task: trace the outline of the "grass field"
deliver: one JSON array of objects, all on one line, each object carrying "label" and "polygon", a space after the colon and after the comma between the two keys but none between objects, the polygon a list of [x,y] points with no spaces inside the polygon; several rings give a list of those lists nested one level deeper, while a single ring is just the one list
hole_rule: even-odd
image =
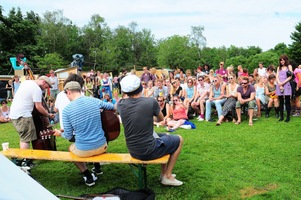
[{"label": "grass field", "polygon": [[[254,122],[254,127],[248,126],[248,120],[243,118],[242,124],[224,123],[217,128],[214,123],[193,121],[198,128],[194,130],[178,130],[174,133],[183,135],[184,141],[183,150],[175,167],[174,172],[179,180],[184,181],[184,185],[179,187],[169,187],[161,185],[158,180],[161,167],[154,165],[148,166],[148,187],[155,191],[157,199],[301,199],[301,135],[300,126],[301,118],[292,118],[291,123],[279,122],[273,117],[267,119],[263,117]],[[50,161],[34,161],[37,165],[32,171],[32,176],[52,193],[76,196],[89,193],[100,193],[118,187],[133,190],[138,189],[137,182],[129,166],[124,164],[114,164],[104,165],[104,174],[100,176],[94,187],[87,187],[84,183],[81,175],[73,163]],[[0,124],[0,142],[9,142],[11,148],[18,148],[18,136],[11,123],[7,124]],[[120,137],[109,144],[109,152],[127,152],[123,132]],[[66,151],[70,143],[62,138],[57,138],[57,149]],[[157,132],[164,132],[164,128],[155,128]]]}]

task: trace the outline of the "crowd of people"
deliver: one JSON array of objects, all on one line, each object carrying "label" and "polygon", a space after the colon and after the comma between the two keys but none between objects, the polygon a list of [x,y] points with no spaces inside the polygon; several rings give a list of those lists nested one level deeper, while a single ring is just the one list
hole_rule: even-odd
[{"label": "crowd of people", "polygon": [[[261,117],[264,110],[266,118],[270,117],[270,112],[274,106],[276,120],[289,122],[291,116],[300,116],[301,66],[293,68],[289,63],[287,56],[283,55],[279,58],[279,65],[276,69],[272,66],[265,68],[263,63],[259,63],[253,73],[249,73],[246,69],[239,65],[236,73],[233,66],[224,67],[224,62],[219,62],[219,68],[215,71],[207,65],[201,66],[194,70],[187,70],[179,69],[158,75],[155,68],[150,69],[143,67],[143,73],[137,77],[135,69],[129,73],[124,68],[119,75],[113,77],[106,73],[91,71],[84,75],[72,74],[63,82],[64,91],[59,91],[57,78],[51,69],[50,77],[42,76],[35,80],[28,80],[19,85],[17,89],[12,89],[12,95],[6,100],[1,101],[1,122],[12,121],[20,137],[20,148],[30,148],[30,142],[36,139],[35,129],[31,115],[34,105],[40,113],[50,118],[60,122],[60,130],[56,130],[55,136],[61,136],[74,143],[70,145],[69,150],[79,157],[85,157],[105,153],[108,147],[102,128],[100,113],[100,109],[117,110],[120,116],[120,120],[123,124],[127,147],[132,157],[143,160],[155,159],[167,154],[171,155],[168,164],[162,165],[160,179],[161,183],[165,185],[179,186],[184,183],[176,179],[172,171],[181,151],[183,143],[183,138],[175,134],[156,134],[154,127],[165,126],[168,132],[173,132],[180,128],[192,127],[188,120],[195,118],[199,121],[215,122],[218,127],[224,122],[231,121],[237,125],[241,124],[243,113],[247,114],[249,126],[253,126],[253,118]],[[96,162],[91,172],[84,163],[74,163],[84,176],[85,183],[89,186],[94,185],[97,178],[95,174],[102,174],[101,166]],[[49,104],[50,110],[46,110],[41,104],[44,90],[50,90]],[[14,87],[19,80],[15,77],[14,83],[9,82],[7,87]],[[12,100],[11,109],[7,105],[7,100]]]}]

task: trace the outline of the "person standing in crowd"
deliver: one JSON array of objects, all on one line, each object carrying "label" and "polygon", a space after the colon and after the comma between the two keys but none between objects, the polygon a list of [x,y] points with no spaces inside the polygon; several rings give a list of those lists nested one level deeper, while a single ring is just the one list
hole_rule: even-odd
[{"label": "person standing in crowd", "polygon": [[15,75],[14,78],[12,90],[13,97],[14,97],[21,83],[19,79],[19,76],[17,75]]},{"label": "person standing in crowd", "polygon": [[112,98],[112,92],[111,87],[112,89],[112,83],[109,77],[109,74],[108,73],[104,73],[102,81],[102,88],[105,94],[109,94],[110,98],[111,100]]},{"label": "person standing in crowd", "polygon": [[15,95],[14,99],[11,105],[10,113],[10,117],[15,128],[19,134],[20,138],[20,149],[30,149],[30,142],[37,139],[36,131],[32,115],[33,108],[36,107],[40,114],[54,119],[54,115],[49,113],[42,105],[42,90],[44,90],[52,87],[52,83],[47,76],[42,76],[35,80],[27,80],[20,84],[18,91]]},{"label": "person standing in crowd", "polygon": [[148,83],[150,81],[155,81],[155,78],[153,74],[149,72],[148,68],[147,67],[143,67],[143,72],[140,78],[141,80],[142,81],[146,83]]},{"label": "person standing in crowd", "polygon": [[287,115],[285,122],[289,122],[290,121],[290,117],[291,105],[290,100],[292,93],[292,87],[290,83],[293,74],[292,70],[292,66],[289,63],[288,58],[286,55],[282,55],[279,59],[279,65],[277,69],[277,73],[276,78],[277,82],[276,89],[276,95],[278,96],[280,105],[279,106],[280,116],[279,121],[283,121],[284,119],[284,104],[286,109]]},{"label": "person standing in crowd", "polygon": [[153,121],[153,117],[157,117],[158,121],[163,121],[163,116],[158,103],[155,98],[147,98],[141,97],[142,86],[141,85],[141,80],[136,75],[128,75],[121,82],[121,86],[122,92],[126,94],[130,98],[121,99],[117,104],[117,110],[121,117],[124,127],[124,131],[127,147],[132,157],[142,160],[151,160],[159,158],[165,155],[170,154],[169,160],[166,164],[162,164],[160,178],[162,185],[179,186],[184,183],[174,178],[176,177],[172,173],[174,167],[182,148],[183,140],[181,136],[177,135],[158,134],[158,136],[154,137]]},{"label": "person standing in crowd", "polygon": [[13,84],[12,80],[9,80],[7,84],[6,85],[7,94],[7,98],[6,98],[8,102],[12,101],[13,97],[12,92]]},{"label": "person standing in crowd", "polygon": [[299,65],[299,66],[295,68],[294,73],[295,80],[294,80],[296,85],[295,98],[294,100],[293,98],[293,103],[295,110],[292,114],[292,116],[296,116],[294,117],[300,116],[301,112],[300,98],[301,92],[301,65]]},{"label": "person standing in crowd", "polygon": [[223,82],[227,82],[228,80],[227,78],[228,72],[224,67],[224,62],[220,62],[219,65],[219,70],[218,68],[215,72],[216,75],[220,75],[222,77],[223,81]]},{"label": "person standing in crowd", "polygon": [[255,90],[254,86],[249,83],[249,78],[247,77],[242,77],[241,87],[240,85],[237,89],[237,97],[236,108],[237,120],[235,124],[239,125],[241,122],[241,107],[245,105],[248,107],[249,122],[249,126],[253,126],[253,116],[255,105]]},{"label": "person standing in crowd", "polygon": [[50,76],[49,78],[52,83],[52,88],[50,90],[50,96],[55,100],[59,92],[58,85],[58,79],[56,75],[55,74],[54,70],[50,70]]},{"label": "person standing in crowd", "polygon": [[[64,131],[56,130],[54,136],[61,136],[66,139],[70,140],[75,134],[75,142],[70,145],[69,150],[77,156],[80,157],[88,157],[105,153],[107,150],[107,144],[103,129],[102,130],[101,116],[100,109],[113,110],[114,108],[113,104],[104,102],[99,99],[86,97],[81,94],[81,87],[79,83],[75,81],[70,81],[64,86],[64,90],[70,102],[64,109],[62,115],[64,127]],[[93,173],[91,173],[84,162],[74,162],[74,163],[84,176],[84,180],[86,185],[91,186],[95,185],[97,178]]]},{"label": "person standing in crowd", "polygon": [[259,66],[257,70],[258,75],[261,77],[266,77],[266,67],[265,69],[262,62],[259,62],[258,66]]}]

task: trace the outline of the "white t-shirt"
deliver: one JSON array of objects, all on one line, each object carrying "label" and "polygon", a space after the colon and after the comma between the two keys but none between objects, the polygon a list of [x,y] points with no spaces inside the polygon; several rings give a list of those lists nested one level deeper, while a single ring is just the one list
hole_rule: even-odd
[{"label": "white t-shirt", "polygon": [[54,77],[50,76],[49,78],[52,83],[55,83],[53,84],[52,85],[51,91],[52,90],[57,90],[58,88],[58,79],[55,75]]},{"label": "white t-shirt", "polygon": [[56,107],[59,111],[59,117],[60,125],[61,129],[64,129],[62,118],[62,112],[64,108],[68,105],[70,101],[67,96],[64,92],[65,91],[61,91],[57,96],[55,103],[55,109]]},{"label": "white t-shirt", "polygon": [[258,68],[258,72],[259,76],[264,77],[266,76],[266,68],[262,67],[264,68]]},{"label": "white t-shirt", "polygon": [[13,119],[17,119],[20,117],[31,117],[35,102],[42,102],[42,91],[38,84],[33,80],[27,80],[21,83],[17,93],[16,93],[11,106],[10,113],[10,118]]}]

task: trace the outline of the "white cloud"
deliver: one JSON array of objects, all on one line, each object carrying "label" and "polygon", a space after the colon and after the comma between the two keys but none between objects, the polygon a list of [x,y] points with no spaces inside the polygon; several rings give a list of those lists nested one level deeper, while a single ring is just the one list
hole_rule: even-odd
[{"label": "white cloud", "polygon": [[22,12],[32,10],[41,15],[46,11],[52,11],[60,9],[64,11],[64,16],[68,18],[80,27],[87,24],[93,14],[98,14],[103,17],[111,28],[115,28],[119,25],[128,26],[129,23],[133,21],[137,22],[140,29],[145,28],[150,29],[157,39],[163,38],[177,34],[184,35],[190,34],[191,26],[197,26],[201,25],[205,27],[204,35],[207,39],[207,46],[212,47],[228,46],[233,45],[241,47],[254,46],[260,46],[264,51],[274,47],[278,43],[283,42],[287,44],[291,43],[290,35],[295,29],[295,25],[300,22],[301,16],[297,11],[301,9],[301,5],[298,0],[281,0],[277,1],[271,0],[247,0],[243,1],[239,0],[229,0],[225,1],[215,0],[156,0],[149,1],[133,0],[113,0],[109,1],[99,0],[79,1],[81,0],[67,0],[55,1],[45,0],[41,1],[37,0],[27,0],[26,2],[19,0],[11,0],[1,4],[7,12],[13,7],[21,7]]}]

